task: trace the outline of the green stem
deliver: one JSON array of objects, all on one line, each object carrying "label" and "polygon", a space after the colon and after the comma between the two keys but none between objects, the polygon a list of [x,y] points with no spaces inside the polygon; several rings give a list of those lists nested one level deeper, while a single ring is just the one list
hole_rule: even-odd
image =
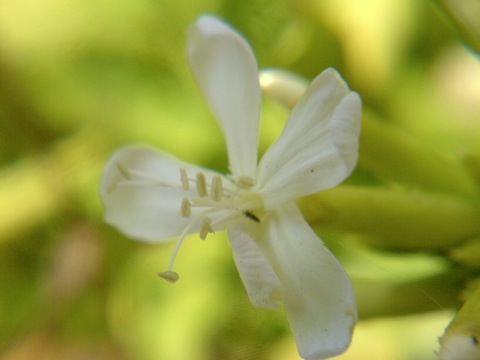
[{"label": "green stem", "polygon": [[480,209],[471,203],[444,195],[375,188],[348,186],[340,186],[300,199],[298,202],[308,222],[326,232],[332,232],[353,233],[360,236],[363,242],[387,249],[402,249],[415,250],[442,249],[464,241],[480,234]]},{"label": "green stem", "polygon": [[478,0],[437,0],[437,3],[440,5],[450,18],[462,36],[464,40],[472,49],[478,53],[480,53],[480,3]]},{"label": "green stem", "polygon": [[353,281],[359,310],[359,315],[361,319],[390,316],[399,316],[420,313],[448,308],[454,308],[459,306],[459,299],[458,295],[463,288],[464,284],[464,274],[460,274],[456,271],[452,271],[423,279],[401,283]]},{"label": "green stem", "polygon": [[439,155],[432,151],[415,138],[389,125],[376,120],[369,112],[364,112],[360,142],[359,167],[370,171],[379,177],[414,186],[419,186],[428,190],[460,195],[468,197],[478,196],[478,190],[472,177],[460,162]]}]

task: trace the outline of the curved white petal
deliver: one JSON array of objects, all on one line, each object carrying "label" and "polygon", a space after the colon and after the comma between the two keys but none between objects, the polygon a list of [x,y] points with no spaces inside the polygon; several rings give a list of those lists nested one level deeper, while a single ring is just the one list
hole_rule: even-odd
[{"label": "curved white petal", "polygon": [[263,238],[259,244],[272,263],[282,286],[282,293],[284,301],[286,314],[295,337],[300,355],[305,359],[317,359],[329,357],[339,354],[345,350],[350,343],[353,327],[357,320],[357,311],[351,281],[337,260],[325,246],[308,225],[296,205],[292,203],[273,213]]},{"label": "curved white petal", "polygon": [[[185,168],[189,176],[194,178],[196,173],[203,172],[210,183],[213,172],[185,163],[145,146],[129,146],[116,151],[108,161],[102,178],[100,194],[105,208],[105,221],[129,236],[138,240],[149,241],[155,241],[168,239],[180,235],[196,214],[194,208],[189,218],[183,217],[180,212],[182,201],[185,197],[195,195],[195,187],[187,191],[182,188],[180,173],[180,168]],[[198,232],[198,226],[193,226],[191,232]]]},{"label": "curved white petal", "polygon": [[232,248],[235,263],[253,306],[271,309],[279,309],[281,297],[280,288],[280,283],[271,265],[264,255],[262,251],[254,241],[245,233],[238,230],[228,230],[228,238]]},{"label": "curved white petal", "polygon": [[271,208],[300,196],[306,195],[335,186],[345,179],[352,171],[357,161],[361,120],[361,100],[357,93],[351,92],[346,84],[337,72],[332,69],[327,69],[318,76],[310,85],[303,96],[293,110],[286,124],[284,131],[264,155],[259,164],[257,182],[259,191],[264,195],[265,207]]},{"label": "curved white petal", "polygon": [[190,66],[199,86],[219,120],[225,136],[230,162],[230,170],[235,177],[246,176],[255,178],[257,159],[258,133],[261,101],[260,87],[258,77],[258,69],[254,55],[249,45],[237,32],[224,22],[212,16],[204,15],[189,29],[187,39],[188,54]]}]

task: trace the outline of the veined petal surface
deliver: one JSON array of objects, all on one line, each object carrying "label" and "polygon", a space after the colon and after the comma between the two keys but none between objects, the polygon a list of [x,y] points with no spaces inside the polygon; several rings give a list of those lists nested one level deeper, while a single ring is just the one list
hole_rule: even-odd
[{"label": "veined petal surface", "polygon": [[[192,165],[188,164],[150,148],[141,145],[137,146],[130,146],[117,150],[108,161],[102,180],[100,193],[105,209],[105,221],[118,229],[128,236],[138,240],[149,241],[165,240],[180,235],[189,223],[196,216],[193,208],[191,218],[182,217],[180,212],[182,201],[187,195],[196,196],[195,187],[188,191],[182,188],[180,173],[180,168],[185,168],[190,176],[194,177],[196,173],[201,172],[205,174],[207,182],[211,182],[214,172]],[[191,232],[198,232],[198,226],[193,226]]]},{"label": "veined petal surface", "polygon": [[347,85],[334,69],[327,69],[318,76],[310,85],[293,110],[282,133],[267,151],[259,164],[257,180],[257,187],[264,197],[266,208],[273,208],[278,205],[295,198],[317,192],[337,185],[345,179],[352,171],[357,161],[361,120],[361,101],[358,94],[350,91]]},{"label": "veined petal surface", "polygon": [[285,311],[296,340],[300,355],[305,359],[322,359],[342,353],[350,343],[353,327],[357,320],[357,313],[354,295],[350,279],[340,264],[307,224],[297,206],[291,202],[272,214],[267,229],[259,244],[273,265],[281,284]]},{"label": "veined petal surface", "polygon": [[280,283],[270,263],[253,239],[247,233],[234,229],[228,230],[228,237],[233,253],[235,263],[248,294],[252,304],[257,307],[272,309],[279,309],[281,297]]},{"label": "veined petal surface", "polygon": [[258,138],[261,98],[257,64],[253,52],[244,38],[224,22],[212,16],[204,15],[189,29],[187,36],[187,43],[189,63],[198,84],[220,122],[225,137],[229,158],[230,170],[235,177],[248,176],[254,180],[256,173]]}]

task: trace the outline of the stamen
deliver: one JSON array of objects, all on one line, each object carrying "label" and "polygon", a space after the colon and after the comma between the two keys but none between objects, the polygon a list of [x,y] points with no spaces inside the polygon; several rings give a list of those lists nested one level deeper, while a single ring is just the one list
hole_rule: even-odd
[{"label": "stamen", "polygon": [[117,173],[116,176],[107,184],[106,189],[107,193],[109,194],[115,190],[117,188],[118,184],[121,180],[119,175]]},{"label": "stamen", "polygon": [[173,272],[172,269],[173,265],[179,250],[185,238],[199,218],[203,214],[200,214],[190,220],[190,221],[181,234],[178,239],[172,254],[167,270],[163,272],[159,272],[158,275],[168,281],[171,282],[177,281],[179,277],[177,273]]},{"label": "stamen", "polygon": [[191,204],[189,199],[188,198],[184,198],[182,201],[181,205],[181,209],[180,211],[182,216],[188,218],[191,214]]},{"label": "stamen", "polygon": [[212,200],[217,202],[221,200],[223,196],[223,186],[221,176],[217,175],[216,175],[212,177],[211,196]]},{"label": "stamen", "polygon": [[120,174],[116,174],[107,185],[106,188],[107,193],[110,193],[114,191],[117,187],[122,178],[129,180],[131,180],[132,176],[129,170],[124,166],[121,163],[117,162],[115,164],[119,173]]},{"label": "stamen", "polygon": [[122,164],[118,162],[117,161],[116,166],[121,175],[125,178],[129,180],[133,178],[132,177],[128,169]]},{"label": "stamen", "polygon": [[208,234],[209,233],[213,233],[215,232],[211,225],[211,219],[207,217],[205,217],[203,221],[201,229],[199,235],[202,240],[205,240]]},{"label": "stamen", "polygon": [[200,197],[204,197],[208,195],[206,183],[206,179],[204,174],[200,172],[196,174],[196,186],[197,192]]},{"label": "stamen", "polygon": [[158,272],[157,275],[171,283],[172,283],[176,282],[179,278],[179,276],[176,272],[170,271],[166,271],[162,272]]},{"label": "stamen", "polygon": [[189,189],[189,182],[187,172],[185,168],[180,168],[180,174],[182,186],[183,189],[188,191]]},{"label": "stamen", "polygon": [[240,188],[245,189],[249,189],[253,186],[255,185],[255,180],[248,176],[240,176],[237,181],[236,185]]}]

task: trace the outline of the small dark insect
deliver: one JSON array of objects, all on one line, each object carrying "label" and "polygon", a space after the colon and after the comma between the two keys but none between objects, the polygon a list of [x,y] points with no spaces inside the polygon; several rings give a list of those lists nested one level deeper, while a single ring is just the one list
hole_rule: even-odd
[{"label": "small dark insect", "polygon": [[260,220],[252,211],[246,210],[247,211],[243,211],[244,215],[250,219],[258,223],[260,223]]},{"label": "small dark insect", "polygon": [[472,343],[476,346],[477,346],[479,342],[477,337],[476,336],[472,336],[471,339]]}]

